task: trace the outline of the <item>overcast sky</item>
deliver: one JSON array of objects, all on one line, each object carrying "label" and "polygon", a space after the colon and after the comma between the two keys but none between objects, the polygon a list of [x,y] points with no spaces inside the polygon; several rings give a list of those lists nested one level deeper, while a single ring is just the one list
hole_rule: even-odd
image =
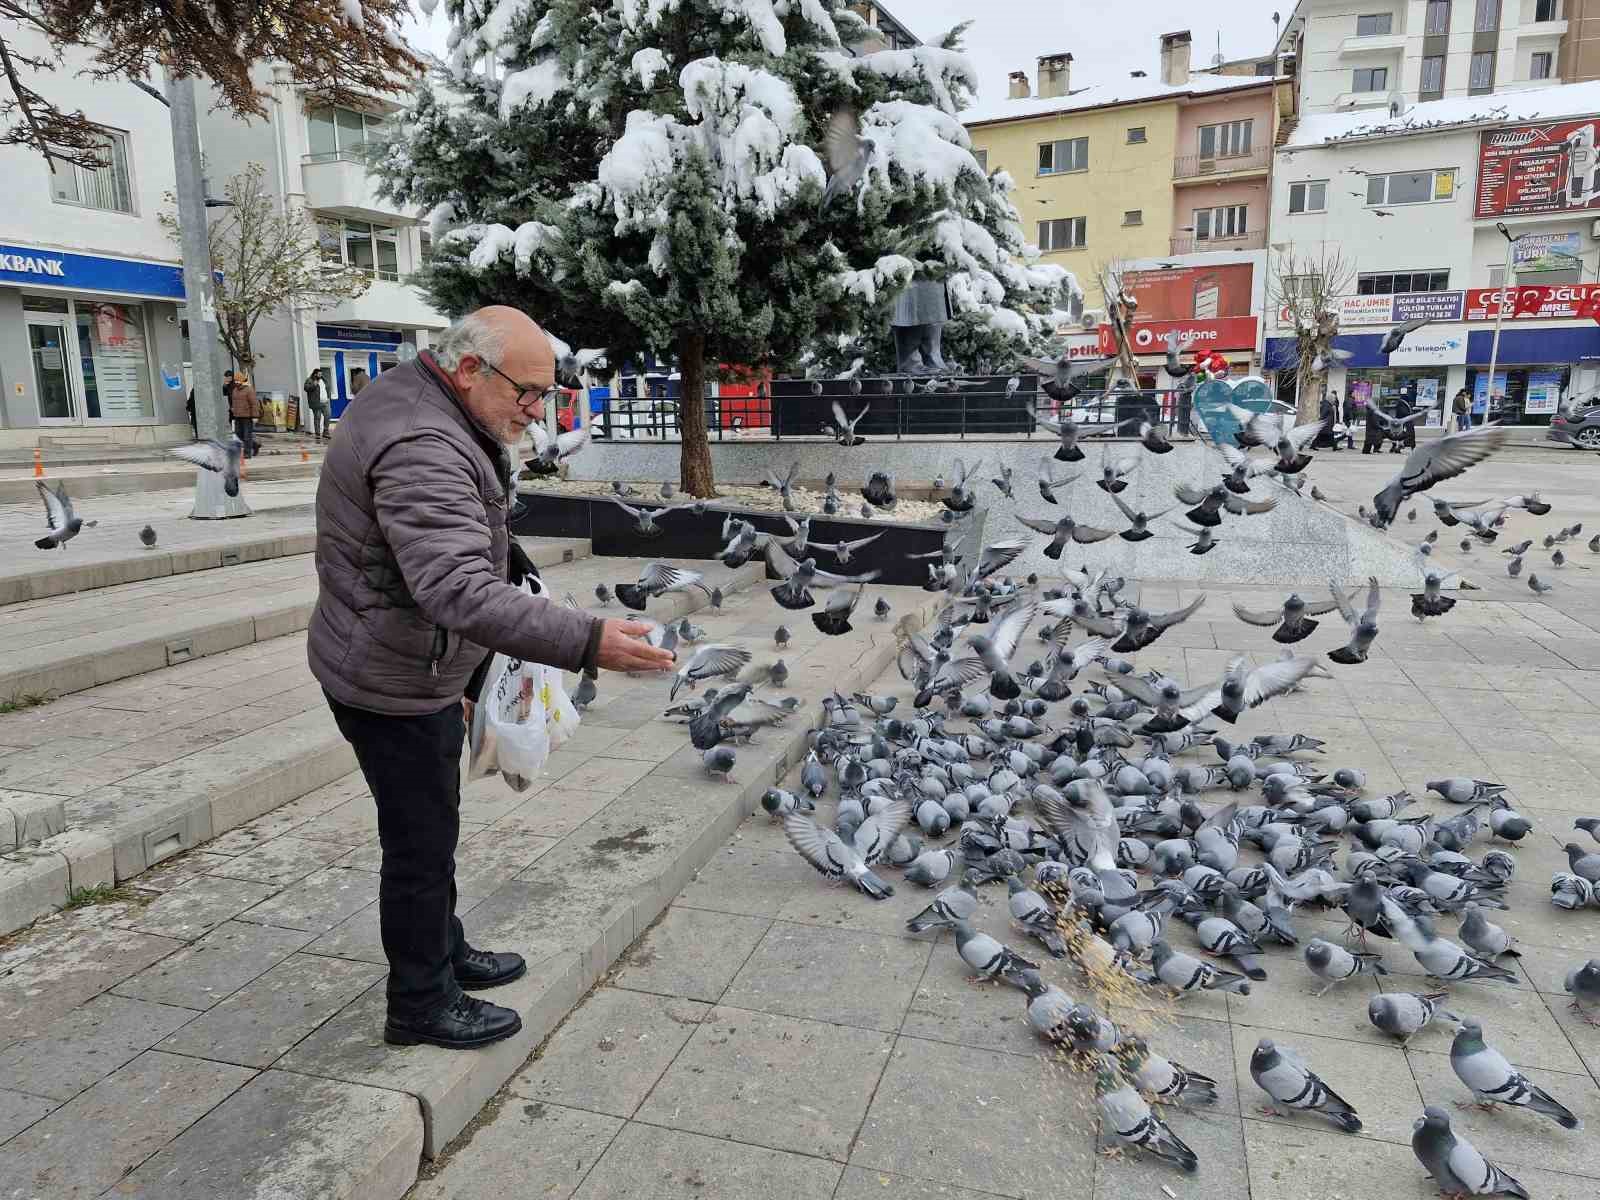
[{"label": "overcast sky", "polygon": [[[1206,65],[1216,51],[1220,32],[1222,53],[1229,59],[1262,54],[1272,45],[1274,31],[1270,16],[1277,10],[1286,21],[1294,6],[1289,0],[1112,0],[931,0],[892,0],[887,8],[921,39],[933,39],[964,19],[974,19],[965,47],[977,66],[983,93],[1004,93],[1008,72],[1025,68],[1033,78],[1036,58],[1042,53],[1073,53],[1073,86],[1121,78],[1131,69],[1144,69],[1156,75],[1159,34],[1188,28],[1194,36],[1193,60],[1196,66]],[[441,3],[429,22],[415,16],[406,33],[415,44],[442,55],[448,23]]]}]

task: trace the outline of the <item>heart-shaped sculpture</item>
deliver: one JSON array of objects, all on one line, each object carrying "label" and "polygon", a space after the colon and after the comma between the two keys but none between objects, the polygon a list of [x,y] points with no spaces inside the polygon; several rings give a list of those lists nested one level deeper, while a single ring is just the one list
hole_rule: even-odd
[{"label": "heart-shaped sculpture", "polygon": [[1213,380],[1200,384],[1192,394],[1192,410],[1209,439],[1215,443],[1236,443],[1239,424],[1227,409],[1231,405],[1255,412],[1264,412],[1276,406],[1273,391],[1265,381],[1254,375],[1232,380]]}]

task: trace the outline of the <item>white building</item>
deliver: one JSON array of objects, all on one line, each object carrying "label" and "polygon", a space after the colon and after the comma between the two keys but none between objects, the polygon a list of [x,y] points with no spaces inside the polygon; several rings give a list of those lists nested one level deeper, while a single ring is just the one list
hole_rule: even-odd
[{"label": "white building", "polygon": [[1300,112],[1310,114],[1386,106],[1394,92],[1413,102],[1547,87],[1560,80],[1559,66],[1568,0],[1300,0],[1284,29],[1278,49],[1296,54],[1300,84]]},{"label": "white building", "polygon": [[[1330,387],[1347,398],[1386,401],[1410,388],[1419,403],[1440,409],[1464,386],[1481,409],[1489,389],[1489,361],[1495,361],[1494,410],[1505,421],[1540,425],[1562,402],[1593,393],[1600,381],[1600,284],[1596,283],[1600,221],[1600,81],[1413,105],[1393,119],[1385,111],[1306,116],[1278,152],[1273,173],[1270,249],[1275,278],[1269,293],[1266,367],[1280,369],[1280,392],[1291,392],[1292,324],[1272,299],[1281,295],[1290,260],[1321,262],[1326,254],[1341,253],[1350,270],[1337,345],[1352,353],[1349,363],[1330,372]],[[1378,352],[1382,336],[1392,324],[1420,315],[1435,319],[1390,356]],[[1508,255],[1512,265],[1511,287],[1502,287]],[[1496,315],[1504,329],[1496,346]]]},{"label": "white building", "polygon": [[[6,181],[6,201],[0,212],[0,446],[11,449],[74,443],[166,443],[187,436],[180,313],[184,294],[177,247],[157,220],[175,183],[168,110],[159,100],[124,82],[94,82],[76,73],[89,62],[86,53],[68,50],[62,68],[29,82],[67,111],[79,108],[104,130],[104,164],[97,169],[55,165],[25,146],[0,146],[0,177]],[[35,32],[7,23],[13,54],[51,54]]]},{"label": "white building", "polygon": [[405,98],[374,99],[360,108],[324,106],[291,80],[285,67],[259,70],[258,85],[267,95],[267,118],[242,122],[223,109],[207,113],[208,104],[202,99],[201,131],[212,190],[253,162],[265,167],[264,184],[284,207],[304,206],[316,220],[325,258],[367,270],[372,282],[363,296],[321,311],[309,310],[266,317],[254,332],[255,382],[262,392],[301,395],[303,381],[314,368],[323,368],[331,390],[334,417],[364,380],[413,356],[449,323],[407,282],[428,254],[427,235],[418,215],[379,198],[365,167],[364,147]]}]

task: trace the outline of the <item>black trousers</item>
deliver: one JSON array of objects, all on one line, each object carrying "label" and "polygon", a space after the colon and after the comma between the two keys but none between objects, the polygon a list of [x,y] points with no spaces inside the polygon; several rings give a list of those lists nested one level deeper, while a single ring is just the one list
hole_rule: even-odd
[{"label": "black trousers", "polygon": [[390,969],[387,985],[388,1014],[402,1021],[425,1017],[439,1010],[459,992],[452,967],[468,950],[460,920],[456,917],[455,852],[459,836],[460,758],[466,724],[460,703],[424,716],[389,716],[347,706],[329,697],[328,701],[342,735],[351,743],[377,806],[382,861],[379,896],[381,938]]},{"label": "black trousers", "polygon": [[234,418],[235,433],[243,444],[243,455],[247,457],[254,457],[259,450],[259,443],[255,440],[254,428],[255,422],[254,418]]}]

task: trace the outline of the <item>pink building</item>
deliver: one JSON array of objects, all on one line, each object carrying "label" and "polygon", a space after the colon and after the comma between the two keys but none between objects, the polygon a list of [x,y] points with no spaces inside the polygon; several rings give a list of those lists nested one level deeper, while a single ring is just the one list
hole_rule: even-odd
[{"label": "pink building", "polygon": [[1173,170],[1173,231],[1169,253],[1176,254],[1213,250],[1263,250],[1270,208],[1269,178],[1274,140],[1283,115],[1277,111],[1285,89],[1266,86],[1208,96],[1202,93],[1188,97],[1180,104]]}]

